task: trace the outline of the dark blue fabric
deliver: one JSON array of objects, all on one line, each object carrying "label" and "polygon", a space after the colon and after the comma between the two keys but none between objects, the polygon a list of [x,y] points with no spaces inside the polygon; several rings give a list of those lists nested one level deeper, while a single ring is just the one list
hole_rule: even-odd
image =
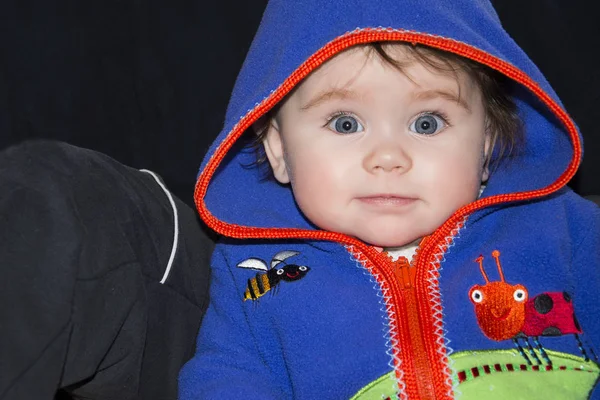
[{"label": "dark blue fabric", "polygon": [[[180,399],[234,398],[255,399],[308,399],[349,398],[367,383],[390,371],[390,358],[387,353],[387,319],[384,306],[380,303],[381,295],[373,280],[361,266],[352,260],[344,248],[336,244],[320,244],[318,248],[309,244],[289,243],[251,245],[221,244],[213,258],[213,281],[212,290],[216,295],[205,318],[198,344],[198,355],[184,369],[180,378]],[[303,279],[295,282],[283,282],[256,301],[241,301],[249,278],[255,277],[256,271],[246,271],[236,267],[239,262],[251,257],[260,258],[268,263],[275,254],[283,250],[292,250],[300,252],[289,261],[312,268]],[[350,311],[340,313],[340,308]]]}]

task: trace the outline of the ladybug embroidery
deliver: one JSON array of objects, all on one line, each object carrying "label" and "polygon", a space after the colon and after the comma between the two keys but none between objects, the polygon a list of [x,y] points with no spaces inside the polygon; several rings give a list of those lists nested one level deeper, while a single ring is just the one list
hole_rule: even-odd
[{"label": "ladybug embroidery", "polygon": [[542,336],[559,336],[571,334],[575,336],[580,350],[587,362],[589,359],[579,336],[583,332],[579,325],[575,316],[572,300],[568,292],[546,292],[530,298],[527,288],[520,284],[512,285],[506,282],[499,258],[500,253],[497,249],[491,253],[496,262],[501,281],[490,282],[483,266],[483,255],[476,259],[486,283],[482,285],[474,285],[469,292],[470,300],[474,305],[477,321],[485,336],[495,341],[512,340],[521,355],[522,355],[530,365],[531,361],[524,351],[519,339],[523,340],[531,357],[539,364],[541,363],[529,340],[531,337],[540,354],[550,366],[551,362],[538,338]]},{"label": "ladybug embroidery", "polygon": [[[249,258],[237,264],[237,267],[262,271],[266,271],[263,273],[257,273],[255,277],[249,279],[246,288],[244,295],[244,301],[249,300],[257,300],[268,292],[275,289],[283,281],[290,282],[302,279],[308,272],[310,268],[302,265],[290,264],[285,263],[285,260],[300,253],[293,251],[281,251],[272,258],[269,269],[265,262],[258,258]],[[282,262],[284,266],[279,266]]]}]

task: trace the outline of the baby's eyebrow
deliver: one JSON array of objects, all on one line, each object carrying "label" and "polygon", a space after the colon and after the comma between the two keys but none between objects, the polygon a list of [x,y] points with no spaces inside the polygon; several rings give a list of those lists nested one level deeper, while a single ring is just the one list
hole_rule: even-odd
[{"label": "baby's eyebrow", "polygon": [[301,109],[303,111],[310,109],[330,100],[335,99],[343,100],[348,99],[355,99],[360,96],[354,91],[346,89],[340,88],[333,88],[321,92],[306,103]]},{"label": "baby's eyebrow", "polygon": [[457,103],[469,113],[472,113],[469,104],[460,95],[455,93],[451,91],[447,91],[439,89],[437,90],[428,90],[416,92],[414,96],[415,100],[427,100],[434,99],[440,97],[449,101]]},{"label": "baby's eyebrow", "polygon": [[[358,93],[354,91],[342,88],[333,88],[321,92],[307,102],[301,109],[303,111],[310,109],[330,100],[335,99],[343,100],[350,99],[356,99],[360,97]],[[415,100],[430,100],[439,97],[458,104],[469,113],[472,113],[469,104],[460,95],[453,92],[439,89],[435,90],[433,89],[416,92],[413,96]]]}]

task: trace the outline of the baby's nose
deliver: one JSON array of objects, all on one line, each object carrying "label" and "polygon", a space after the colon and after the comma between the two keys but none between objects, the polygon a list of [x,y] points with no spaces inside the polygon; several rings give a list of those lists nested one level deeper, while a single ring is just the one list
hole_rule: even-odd
[{"label": "baby's nose", "polygon": [[404,148],[399,143],[385,142],[379,144],[366,154],[363,164],[366,170],[372,173],[387,172],[400,172],[405,171],[411,167],[412,163],[411,159]]}]

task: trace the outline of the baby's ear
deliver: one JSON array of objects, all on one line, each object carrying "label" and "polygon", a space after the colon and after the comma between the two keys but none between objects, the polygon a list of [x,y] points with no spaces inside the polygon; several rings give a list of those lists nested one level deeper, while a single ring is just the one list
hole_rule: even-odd
[{"label": "baby's ear", "polygon": [[290,182],[288,171],[284,155],[284,151],[283,142],[276,119],[274,118],[269,122],[263,142],[264,147],[267,158],[271,166],[274,176],[279,183],[286,184]]},{"label": "baby's ear", "polygon": [[491,135],[488,131],[485,135],[484,150],[483,159],[484,159],[481,182],[486,182],[489,178],[489,169],[490,159],[492,154],[491,153],[493,150],[495,140],[492,134]]}]

